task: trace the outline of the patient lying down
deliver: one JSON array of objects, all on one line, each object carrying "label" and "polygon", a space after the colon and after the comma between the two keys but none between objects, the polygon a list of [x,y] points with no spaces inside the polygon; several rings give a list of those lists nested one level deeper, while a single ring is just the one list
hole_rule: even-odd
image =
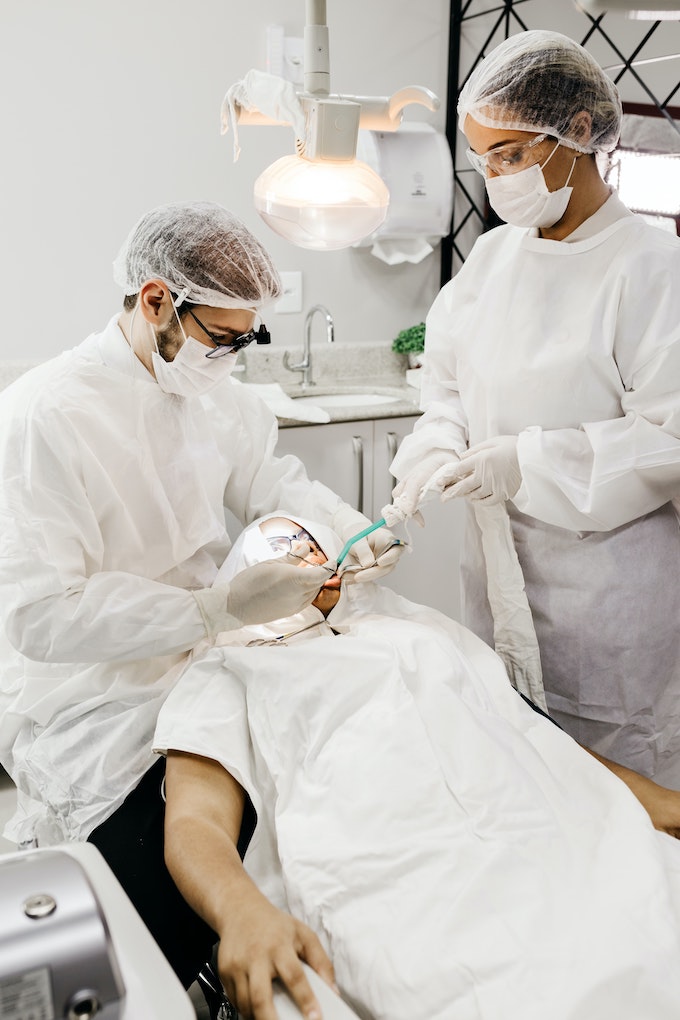
[{"label": "patient lying down", "polygon": [[[278,975],[308,1018],[321,1013],[299,962],[305,959],[363,1018],[450,1020],[592,1020],[596,1018],[676,1020],[680,1007],[680,844],[655,830],[640,802],[613,773],[519,698],[494,652],[461,625],[374,584],[344,583],[330,575],[313,606],[293,618],[224,635],[215,647],[198,648],[161,712],[154,745],[168,754],[166,841],[167,863],[183,895],[220,936],[218,962],[225,989],[244,1015],[273,1019],[271,981]],[[338,556],[338,536],[311,522],[269,517],[248,527],[223,566],[225,580],[251,563],[292,548],[315,562]],[[623,769],[659,827],[672,831],[678,818],[677,796]],[[236,850],[247,794],[257,821],[243,866]]]}]

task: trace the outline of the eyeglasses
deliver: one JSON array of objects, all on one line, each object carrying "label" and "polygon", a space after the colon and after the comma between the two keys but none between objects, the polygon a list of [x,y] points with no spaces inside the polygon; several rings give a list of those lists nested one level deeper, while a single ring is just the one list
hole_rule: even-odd
[{"label": "eyeglasses", "polygon": [[480,155],[470,148],[466,150],[467,158],[476,171],[485,178],[488,170],[497,175],[505,175],[517,173],[536,162],[532,157],[531,149],[545,140],[550,136],[546,132],[524,142],[510,143]]},{"label": "eyeglasses", "polygon": [[215,349],[208,351],[205,356],[209,358],[216,358],[229,353],[236,353],[254,341],[260,344],[270,344],[271,336],[265,325],[261,323],[257,330],[252,329],[246,332],[242,333],[226,328],[220,333],[211,333],[190,308],[186,305],[185,309],[215,345]]},{"label": "eyeglasses", "polygon": [[292,549],[294,543],[302,541],[310,545],[310,553],[322,552],[315,539],[305,529],[301,529],[292,536],[266,536],[266,540],[273,551],[279,555],[285,555],[291,553]]}]

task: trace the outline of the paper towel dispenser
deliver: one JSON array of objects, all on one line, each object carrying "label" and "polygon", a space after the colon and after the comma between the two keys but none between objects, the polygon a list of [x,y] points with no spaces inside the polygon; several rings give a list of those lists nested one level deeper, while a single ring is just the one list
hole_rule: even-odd
[{"label": "paper towel dispenser", "polygon": [[450,149],[445,135],[426,123],[406,122],[395,132],[359,131],[357,158],[365,162],[383,178],[390,192],[390,202],[386,218],[379,228],[354,247],[370,247],[372,254],[389,264],[420,261],[433,250],[435,244],[450,231],[453,203],[453,165]]}]

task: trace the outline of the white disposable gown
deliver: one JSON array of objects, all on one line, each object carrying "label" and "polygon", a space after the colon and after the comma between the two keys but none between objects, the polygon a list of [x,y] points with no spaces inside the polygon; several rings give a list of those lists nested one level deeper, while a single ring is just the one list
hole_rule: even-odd
[{"label": "white disposable gown", "polygon": [[[494,436],[516,434],[523,484],[508,507],[540,648],[547,703],[552,714],[579,741],[666,784],[680,786],[680,535],[671,501],[680,489],[680,240],[632,215],[614,195],[564,242],[553,241],[509,225],[482,235],[456,277],[442,289],[428,316],[422,404],[425,413],[401,447],[391,471],[400,478],[431,448],[461,450]],[[463,562],[464,621],[488,641],[492,637],[479,532],[470,513]]]},{"label": "white disposable gown", "polygon": [[[370,582],[347,587],[327,620],[312,606],[293,619],[225,634],[221,646],[197,650],[160,712],[154,744],[214,758],[247,789],[257,813],[257,826],[245,859],[246,869],[275,903],[312,926],[329,952],[342,993],[363,1020],[498,1020],[501,1016],[526,1020],[676,1020],[680,1006],[680,910],[680,843],[652,829],[649,817],[629,789],[551,722],[531,710],[511,687],[498,656],[458,623]],[[315,526],[295,517],[328,549]]]},{"label": "white disposable gown", "polygon": [[37,836],[42,844],[65,839],[82,839],[120,804],[152,762],[151,742],[158,710],[168,691],[167,671],[206,635],[203,620],[191,590],[211,586],[231,543],[225,525],[225,506],[244,524],[282,504],[292,504],[325,521],[337,507],[340,499],[319,483],[309,481],[297,458],[273,456],[277,435],[275,416],[244,386],[226,380],[204,397],[189,400],[164,393],[131,351],[114,317],[104,332],[22,377],[0,396],[0,600],[4,631],[0,653],[0,759],[19,789],[19,811],[5,831],[16,842]]}]

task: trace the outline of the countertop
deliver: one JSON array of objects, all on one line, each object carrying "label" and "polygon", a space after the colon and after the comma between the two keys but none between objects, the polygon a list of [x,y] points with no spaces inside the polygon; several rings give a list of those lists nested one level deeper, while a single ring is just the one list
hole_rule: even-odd
[{"label": "countertop", "polygon": [[[243,383],[278,384],[287,396],[294,399],[304,397],[307,403],[321,407],[327,412],[330,423],[379,419],[420,415],[419,389],[406,383],[407,357],[393,353],[387,344],[339,344],[334,345],[312,346],[312,375],[314,384],[303,390],[300,380],[300,373],[287,370],[283,364],[284,350],[273,347],[267,350],[249,348],[241,354],[242,370],[237,377]],[[370,398],[378,395],[390,396],[391,400],[378,403],[369,398],[365,404],[358,402],[348,406],[324,406],[324,396],[355,394],[359,396],[364,393]],[[283,416],[277,413],[280,428],[297,427],[320,423]],[[301,349],[288,349],[290,361],[294,363],[302,357]]]},{"label": "countertop", "polygon": [[[388,402],[378,403],[354,404],[350,407],[324,407],[323,396],[327,394],[358,393],[357,388],[340,384],[336,387],[331,387],[319,385],[313,389],[299,392],[301,396],[308,397],[311,402],[318,398],[318,405],[328,412],[331,423],[368,420],[419,415],[419,391],[412,386],[390,387],[381,386],[365,387],[368,396],[384,393],[392,398]],[[308,421],[278,416],[279,427],[284,428],[315,424]],[[288,395],[295,397],[297,394],[288,390]]]}]

